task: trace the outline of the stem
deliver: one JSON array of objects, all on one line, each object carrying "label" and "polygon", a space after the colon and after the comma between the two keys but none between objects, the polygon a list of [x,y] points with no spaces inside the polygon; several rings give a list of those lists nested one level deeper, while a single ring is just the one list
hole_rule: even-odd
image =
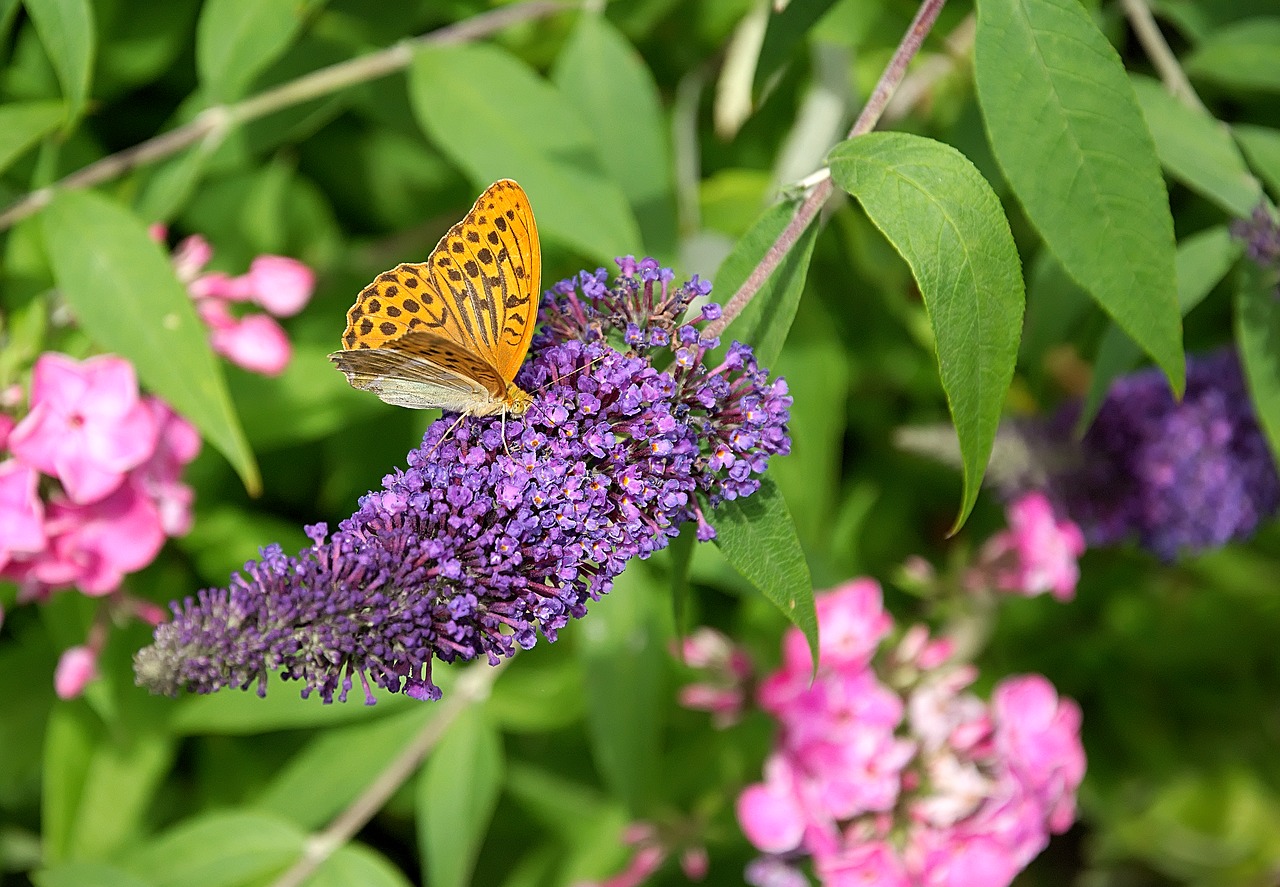
[{"label": "stem", "polygon": [[470,706],[486,699],[497,675],[510,659],[504,659],[496,667],[479,661],[464,671],[446,700],[437,705],[434,714],[391,763],[369,785],[325,830],[315,835],[308,841],[302,857],[273,883],[272,887],[299,887],[318,870],[333,853],[353,838],[386,803],[391,796],[413,775],[453,722]]},{"label": "stem", "polygon": [[[745,281],[724,307],[721,317],[706,326],[706,335],[719,336],[758,292],[768,278],[811,223],[835,188],[832,181],[827,177],[817,185],[801,205],[792,220],[773,243]],[[946,0],[923,0],[919,10],[851,129],[847,138],[853,138],[871,131],[879,120],[892,94],[903,79],[910,60],[916,55]]]},{"label": "stem", "polygon": [[1193,109],[1207,115],[1209,111],[1203,104],[1189,81],[1155,21],[1146,0],[1122,0],[1126,15],[1138,39],[1166,87],[1179,100]]},{"label": "stem", "polygon": [[305,75],[237,103],[210,107],[182,126],[101,159],[70,174],[51,185],[30,192],[0,213],[0,232],[45,207],[57,191],[90,187],[113,179],[129,171],[174,154],[206,138],[205,150],[213,151],[234,128],[267,115],[407,68],[417,49],[430,45],[455,45],[495,33],[515,23],[545,17],[578,4],[567,0],[529,0],[523,3],[499,8],[406,40],[372,54],[341,62]]}]

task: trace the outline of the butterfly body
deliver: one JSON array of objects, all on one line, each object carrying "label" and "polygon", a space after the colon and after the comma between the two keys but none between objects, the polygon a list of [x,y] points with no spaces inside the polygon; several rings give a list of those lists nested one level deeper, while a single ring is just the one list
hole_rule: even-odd
[{"label": "butterfly body", "polygon": [[425,263],[403,264],[383,273],[363,289],[348,314],[342,350],[329,355],[354,388],[372,392],[388,404],[417,409],[436,408],[471,415],[524,414],[533,398],[513,382],[528,349],[536,318],[541,259],[538,236],[528,198],[518,184],[504,178],[484,191],[468,215],[443,236]]}]

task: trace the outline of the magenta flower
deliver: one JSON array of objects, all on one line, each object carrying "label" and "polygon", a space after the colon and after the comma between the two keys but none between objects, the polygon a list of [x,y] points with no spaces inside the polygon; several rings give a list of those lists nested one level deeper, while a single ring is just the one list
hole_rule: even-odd
[{"label": "magenta flower", "polygon": [[86,505],[55,499],[49,504],[46,528],[50,538],[48,547],[28,563],[9,565],[23,568],[15,578],[36,583],[36,593],[41,594],[54,587],[74,585],[87,595],[103,595],[118,589],[125,575],[149,565],[163,546],[165,536],[158,509],[133,483],[126,483],[104,499]]},{"label": "magenta flower", "polygon": [[275,320],[265,314],[248,314],[238,318],[228,310],[225,302],[213,299],[200,301],[198,309],[200,315],[210,330],[210,343],[215,352],[247,370],[269,376],[279,375],[287,366],[292,356],[292,349],[286,333]]},{"label": "magenta flower", "polygon": [[277,318],[293,316],[302,310],[309,301],[316,285],[314,272],[306,265],[292,258],[272,255],[261,255],[252,260],[247,276],[254,301]]},{"label": "magenta flower", "polygon": [[[808,656],[798,657],[799,629],[788,629],[782,667],[759,685],[759,705],[779,720],[778,743],[764,766],[764,782],[744,788],[736,804],[739,821],[748,839],[772,861],[752,866],[749,883],[791,883],[792,863],[807,855],[823,885],[938,885],[1004,887],[1046,846],[1049,835],[1069,828],[1086,761],[1079,740],[1080,710],[1071,700],[1060,700],[1049,681],[1039,676],[1012,677],[998,684],[990,705],[968,691],[978,670],[946,661],[953,644],[928,638],[923,628],[911,628],[889,656],[877,656],[879,643],[894,627],[881,604],[879,586],[860,579],[818,599],[820,649],[818,674],[810,681]],[[892,688],[881,681],[881,672],[893,680]]]},{"label": "magenta flower", "polygon": [[81,645],[70,648],[63,652],[55,669],[54,680],[55,691],[59,698],[66,700],[80,696],[87,684],[97,676],[97,667],[98,655],[96,651],[87,646]]},{"label": "magenta flower", "polygon": [[192,511],[194,491],[180,480],[186,466],[195,459],[201,449],[201,439],[195,427],[158,398],[148,397],[144,402],[152,414],[159,432],[157,446],[151,457],[131,473],[131,480],[157,507],[163,532],[169,536],[183,536],[189,531],[193,520]]},{"label": "magenta flower", "polygon": [[13,429],[8,442],[13,455],[23,462],[59,479],[70,501],[81,504],[96,502],[119,488],[128,472],[150,457],[156,446],[157,431],[154,419],[140,398],[132,365],[118,357],[102,355],[80,362],[59,353],[44,353],[37,359],[33,373],[30,413]]},{"label": "magenta flower", "polygon": [[45,511],[37,492],[38,472],[27,465],[12,459],[0,463],[0,572],[15,554],[24,555],[35,554],[44,548],[46,540],[43,524]]},{"label": "magenta flower", "polygon": [[1085,551],[1085,540],[1081,528],[1068,518],[1058,518],[1050,501],[1043,493],[1033,491],[1024,494],[1009,505],[1007,512],[1009,529],[996,534],[986,543],[981,554],[976,581],[988,580],[999,590],[1031,596],[1049,592],[1057,599],[1065,601],[1073,598],[1079,577],[1078,559]]},{"label": "magenta flower", "polygon": [[711,628],[701,627],[684,639],[678,651],[685,665],[699,672],[700,679],[681,688],[678,696],[679,704],[686,708],[710,712],[716,728],[723,729],[739,721],[746,699],[746,685],[752,674],[752,664],[746,652],[735,646],[727,636]]}]

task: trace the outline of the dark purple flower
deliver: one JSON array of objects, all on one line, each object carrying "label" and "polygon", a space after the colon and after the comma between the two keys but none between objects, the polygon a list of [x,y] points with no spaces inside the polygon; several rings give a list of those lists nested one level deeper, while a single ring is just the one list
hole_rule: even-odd
[{"label": "dark purple flower", "polygon": [[[293,558],[271,545],[225,588],[206,590],[173,606],[175,620],[156,629],[155,643],[136,654],[137,681],[160,693],[255,686],[263,694],[268,670],[304,683],[303,693],[344,700],[357,681],[370,704],[373,685],[427,700],[440,697],[430,675],[433,657],[448,662],[486,656],[491,663],[535,644],[538,632],[553,642],[559,629],[607,591],[629,560],[663,549],[686,521],[696,521],[700,540],[714,536],[703,509],[754,492],[770,455],[789,452],[787,387],[757,367],[749,349],[735,343],[719,365],[706,365],[718,342],[699,333],[706,311],[680,323],[691,303],[710,288],[698,279],[674,288],[670,270],[628,257],[618,261],[623,273],[610,288],[603,269],[558,283],[543,299],[543,325],[517,382],[537,396],[524,417],[470,417],[449,434],[450,420],[433,424],[403,470],[395,470],[332,535],[323,524],[307,528],[314,543]],[[631,351],[623,354],[609,345],[609,337]]]},{"label": "dark purple flower", "polygon": [[1162,374],[1151,368],[1117,379],[1077,450],[1066,447],[1079,414],[1079,403],[1067,405],[1045,424],[1021,426],[1020,432],[1031,441],[1033,450],[1059,457],[1048,469],[1046,491],[1082,529],[1089,546],[1113,545],[1132,538],[1164,560],[1250,537],[1261,522],[1280,509],[1280,481],[1265,438],[1259,427],[1235,351],[1228,349],[1201,356],[1188,356],[1186,394],[1181,402],[1175,401]]},{"label": "dark purple flower", "polygon": [[1257,205],[1248,219],[1237,219],[1230,225],[1230,231],[1233,236],[1244,243],[1246,255],[1257,265],[1274,270],[1280,270],[1280,224],[1264,202]]}]

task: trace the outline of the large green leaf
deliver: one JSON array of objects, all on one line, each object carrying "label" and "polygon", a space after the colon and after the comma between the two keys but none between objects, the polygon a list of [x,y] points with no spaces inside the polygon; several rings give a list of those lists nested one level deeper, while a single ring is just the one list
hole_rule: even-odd
[{"label": "large green leaf", "polygon": [[470,706],[459,715],[429,759],[417,783],[417,812],[420,849],[427,882],[435,887],[464,887],[470,883],[473,869],[496,805],[505,766],[501,737],[478,707]]},{"label": "large green leaf", "polygon": [[[1226,274],[1242,252],[1241,246],[1224,227],[1218,226],[1189,237],[1179,246],[1177,258],[1179,309],[1184,316],[1199,304]],[[1102,337],[1095,359],[1092,377],[1077,426],[1077,432],[1082,434],[1092,422],[1105,398],[1112,381],[1138,364],[1142,353],[1128,336],[1113,323]]]},{"label": "large green leaf", "polygon": [[1280,91],[1280,17],[1259,17],[1236,22],[1213,32],[1185,61],[1186,70],[1193,76],[1226,87]]},{"label": "large green leaf", "polygon": [[61,191],[43,213],[43,225],[55,280],[84,331],[104,348],[130,359],[143,383],[193,423],[229,459],[252,494],[261,487],[258,469],[231,403],[220,366],[208,344],[205,331],[185,290],[176,278],[168,260],[137,217],[111,200],[91,192]]},{"label": "large green leaf", "polygon": [[[818,229],[816,220],[804,231],[721,337],[724,342],[737,340],[750,345],[760,366],[771,367],[776,363],[793,322],[804,287]],[[716,296],[722,304],[727,303],[746,280],[795,215],[796,203],[785,201],[766,210],[739,241],[717,271],[714,283]]]},{"label": "large green leaf", "polygon": [[66,100],[67,127],[71,127],[83,113],[89,92],[95,52],[95,28],[92,8],[88,0],[24,0],[26,8],[56,72]]},{"label": "large green leaf", "polygon": [[4,171],[11,163],[53,129],[62,121],[65,110],[63,103],[55,101],[35,101],[0,105],[0,172]]},{"label": "large green leaf", "polygon": [[153,887],[149,883],[119,868],[99,862],[76,861],[57,865],[39,871],[33,874],[32,879],[38,887]]},{"label": "large green leaf", "polygon": [[934,333],[942,382],[957,432],[963,461],[964,491],[955,529],[964,522],[977,498],[1015,366],[1025,302],[1019,257],[999,199],[974,166],[952,147],[920,137],[896,133],[873,133],[841,143],[829,156],[834,181],[860,201],[870,218],[905,258],[921,290]]},{"label": "large green leaf", "polygon": [[[480,185],[506,176],[515,179],[528,191],[542,238],[557,240],[603,262],[638,250],[641,245],[638,227],[622,189],[603,174],[595,139],[566,98],[518,58],[492,45],[426,47],[417,54],[410,73],[410,95],[418,121],[433,142]],[[616,121],[593,121],[596,126],[618,126]]]},{"label": "large green leaf", "polygon": [[[635,49],[604,15],[584,11],[556,62],[552,77],[559,90],[585,121],[607,121],[622,113],[627,125],[589,125],[605,174],[624,191],[643,235],[645,251],[661,258],[674,259],[676,250],[676,223],[672,160],[667,134],[670,128],[664,118],[657,87],[652,74]],[[641,251],[638,243],[633,251]]]},{"label": "large green leaf", "polygon": [[1249,160],[1251,165],[1268,184],[1272,190],[1273,194],[1280,195],[1280,129],[1255,126],[1239,125],[1234,127],[1235,136]]},{"label": "large green leaf", "polygon": [[306,836],[295,826],[280,818],[252,812],[210,812],[184,821],[167,832],[137,847],[120,860],[122,867],[156,887],[227,887],[255,883],[265,883],[303,855]]},{"label": "large green leaf", "polygon": [[809,645],[816,671],[818,660],[818,628],[811,575],[786,503],[771,479],[763,477],[760,489],[750,496],[723,502],[707,516],[716,530],[716,544],[729,563],[802,631]]},{"label": "large green leaf", "polygon": [[1280,463],[1280,301],[1276,295],[1280,277],[1275,271],[1262,269],[1251,262],[1243,263],[1236,298],[1235,324],[1237,344],[1252,401],[1274,458]]},{"label": "large green leaf", "polygon": [[1156,80],[1131,74],[1131,81],[1151,132],[1162,164],[1172,176],[1233,215],[1246,217],[1260,198],[1261,189],[1257,180],[1249,171],[1228,127],[1223,123],[1180,102]]},{"label": "large green leaf", "polygon": [[611,593],[591,605],[580,636],[580,658],[586,681],[587,725],[595,764],[613,796],[624,803],[633,817],[644,817],[657,796],[657,780],[664,697],[662,684],[666,639],[654,582],[644,563],[636,561],[615,579]]},{"label": "large green leaf", "polygon": [[316,872],[306,882],[306,887],[350,887],[355,884],[361,887],[410,887],[411,883],[399,867],[385,857],[366,846],[352,843],[339,848],[323,862]]},{"label": "large green leaf", "polygon": [[974,62],[978,96],[995,157],[1027,214],[1060,263],[1165,372],[1176,394],[1185,386],[1185,367],[1176,297],[1174,232],[1166,192],[1153,141],[1119,57],[1077,0],[979,0]]},{"label": "large green leaf", "polygon": [[303,4],[293,0],[205,0],[197,25],[196,44],[196,68],[207,99],[216,104],[240,99],[254,79],[287,49],[299,26]]},{"label": "large green leaf", "polygon": [[777,72],[787,62],[815,24],[835,4],[835,0],[791,0],[779,11],[773,11],[768,20],[764,41],[761,46],[754,74],[753,92],[758,96]]}]

